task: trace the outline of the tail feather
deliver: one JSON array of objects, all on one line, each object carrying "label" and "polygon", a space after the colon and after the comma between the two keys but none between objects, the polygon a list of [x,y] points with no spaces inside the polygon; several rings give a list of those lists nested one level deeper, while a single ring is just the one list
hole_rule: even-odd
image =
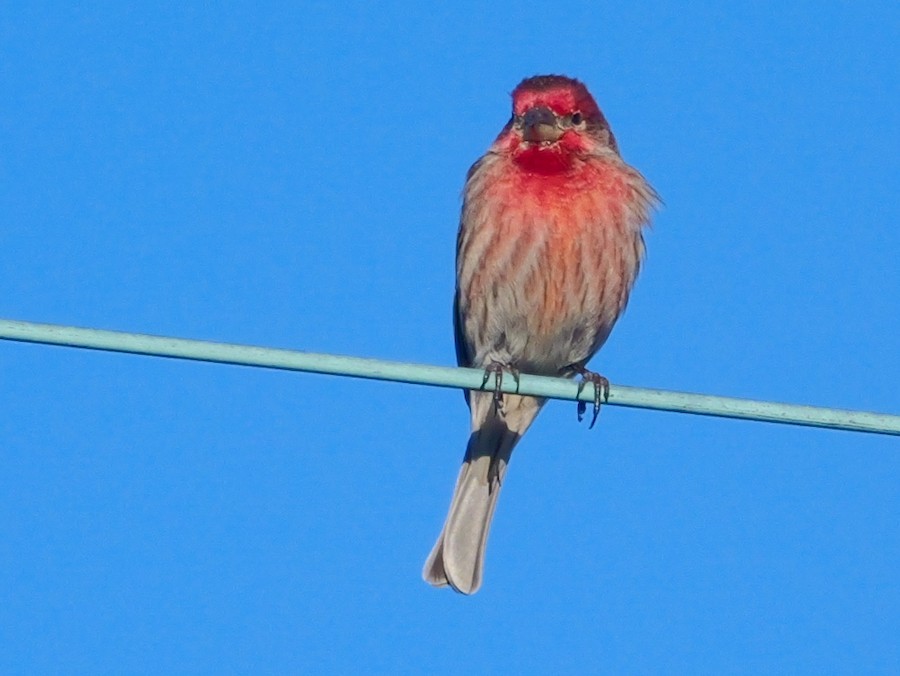
[{"label": "tail feather", "polygon": [[471,594],[478,590],[482,582],[485,549],[492,519],[513,448],[539,412],[545,400],[511,395],[505,395],[502,410],[496,412],[491,393],[473,393],[471,400],[473,429],[456,485],[448,516],[443,529],[425,564],[422,577],[434,586],[452,586],[458,593]]}]

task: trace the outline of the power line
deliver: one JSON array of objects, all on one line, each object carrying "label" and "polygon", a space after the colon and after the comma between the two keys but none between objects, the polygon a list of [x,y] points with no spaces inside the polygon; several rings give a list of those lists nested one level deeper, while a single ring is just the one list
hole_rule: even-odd
[{"label": "power line", "polygon": [[[444,367],[186,339],[0,319],[0,339],[153,356],[354,377],[407,383],[476,390],[495,387],[493,374],[485,381],[484,371],[476,369]],[[609,393],[608,405],[668,411],[787,424],[893,435],[900,435],[900,415],[895,415],[817,407],[679,392],[611,385]],[[579,394],[578,383],[567,379],[521,374],[518,384],[511,376],[502,380],[502,391],[566,400],[593,402],[593,387],[587,387]]]}]

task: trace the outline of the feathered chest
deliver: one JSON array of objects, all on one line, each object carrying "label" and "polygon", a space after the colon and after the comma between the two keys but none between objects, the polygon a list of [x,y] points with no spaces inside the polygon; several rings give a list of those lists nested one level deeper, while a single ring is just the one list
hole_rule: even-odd
[{"label": "feathered chest", "polygon": [[641,238],[640,229],[647,221],[653,197],[652,190],[638,173],[616,158],[612,161],[600,158],[578,161],[568,172],[548,175],[523,171],[516,163],[502,156],[488,155],[474,166],[467,181],[458,244],[458,272],[461,283],[467,269],[481,266],[518,269],[523,266],[546,265],[549,273],[591,251],[598,253],[632,245]]},{"label": "feathered chest", "polygon": [[461,229],[489,227],[517,227],[524,236],[536,229],[543,229],[563,237],[577,237],[599,229],[610,229],[618,226],[638,232],[647,221],[653,198],[652,191],[641,176],[617,157],[589,157],[573,162],[567,171],[549,174],[529,171],[509,158],[488,154],[472,168],[466,184]]}]

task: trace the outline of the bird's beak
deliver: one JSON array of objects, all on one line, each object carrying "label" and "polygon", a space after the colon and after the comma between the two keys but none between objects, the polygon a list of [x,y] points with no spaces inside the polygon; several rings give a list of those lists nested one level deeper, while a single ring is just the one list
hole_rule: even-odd
[{"label": "bird's beak", "polygon": [[562,136],[563,130],[559,127],[556,115],[549,108],[542,106],[537,106],[530,109],[525,113],[523,121],[523,137],[525,141],[538,143],[543,142],[553,142],[557,140]]}]

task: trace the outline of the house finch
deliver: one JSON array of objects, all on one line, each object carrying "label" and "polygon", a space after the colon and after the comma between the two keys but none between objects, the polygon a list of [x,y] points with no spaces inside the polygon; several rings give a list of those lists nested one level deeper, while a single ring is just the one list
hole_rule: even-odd
[{"label": "house finch", "polygon": [[[598,395],[606,380],[585,370],[586,361],[602,346],[625,307],[644,252],[642,231],[658,198],[642,175],[623,161],[607,121],[586,87],[578,80],[549,74],[525,79],[512,92],[512,116],[486,154],[473,165],[467,174],[457,245],[457,283],[453,312],[458,365],[485,369],[501,377],[504,371],[570,377],[580,374],[595,384]],[[484,555],[491,520],[513,448],[539,412],[546,400],[527,396],[474,391],[465,393],[471,414],[471,434],[445,525],[422,571],[426,582],[468,594],[476,592],[482,583]]]}]

